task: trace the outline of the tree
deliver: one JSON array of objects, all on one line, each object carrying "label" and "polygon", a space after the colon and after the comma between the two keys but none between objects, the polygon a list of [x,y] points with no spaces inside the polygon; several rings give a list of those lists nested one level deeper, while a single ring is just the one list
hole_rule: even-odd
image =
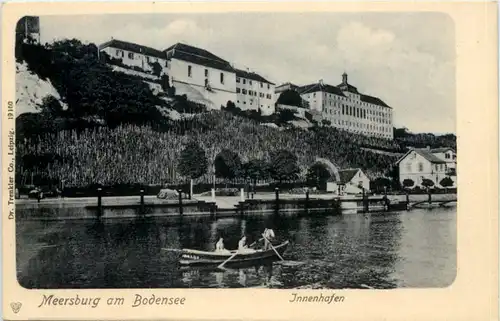
[{"label": "tree", "polygon": [[446,177],[442,179],[439,184],[443,187],[444,187],[447,192],[447,188],[453,186],[454,182],[450,177]]},{"label": "tree", "polygon": [[426,178],[425,177],[422,181],[421,185],[426,188],[428,189],[433,186],[434,186],[434,182],[431,180]]},{"label": "tree", "polygon": [[287,123],[285,122],[291,121],[295,119],[295,114],[292,110],[284,108],[285,109],[281,109],[278,113],[278,117],[277,122],[280,124]]},{"label": "tree", "polygon": [[385,191],[385,189],[390,187],[392,183],[390,179],[383,177],[377,177],[373,182],[374,190],[375,190],[380,193],[381,192]]},{"label": "tree", "polygon": [[228,149],[224,149],[217,155],[214,161],[215,172],[215,176],[227,179],[233,179],[237,177],[241,174],[241,166],[242,168],[241,160],[238,154]]},{"label": "tree", "polygon": [[271,177],[276,180],[280,183],[285,180],[296,180],[300,171],[297,164],[298,159],[296,155],[286,150],[279,150],[271,153],[270,172]]},{"label": "tree", "polygon": [[321,163],[314,163],[308,170],[306,177],[309,184],[314,187],[317,187],[322,190],[325,190],[328,179],[330,179],[331,175],[329,171],[325,165]]},{"label": "tree", "polygon": [[161,66],[158,62],[153,62],[155,63],[150,64],[152,68],[152,72],[154,76],[160,77],[162,71],[162,67]]},{"label": "tree", "polygon": [[303,107],[302,102],[302,98],[298,92],[294,90],[285,90],[285,91],[281,93],[277,100],[277,104],[290,105],[290,106]]},{"label": "tree", "polygon": [[193,141],[188,143],[180,155],[178,166],[178,170],[180,174],[186,177],[193,179],[199,178],[207,172],[208,164],[205,152],[196,142]]},{"label": "tree", "polygon": [[413,187],[415,183],[414,182],[412,179],[404,179],[402,183],[404,188],[408,189],[409,188]]},{"label": "tree", "polygon": [[42,112],[47,114],[48,115],[55,117],[61,116],[63,109],[58,99],[51,95],[47,95],[49,96],[44,97],[41,104],[39,106]]}]

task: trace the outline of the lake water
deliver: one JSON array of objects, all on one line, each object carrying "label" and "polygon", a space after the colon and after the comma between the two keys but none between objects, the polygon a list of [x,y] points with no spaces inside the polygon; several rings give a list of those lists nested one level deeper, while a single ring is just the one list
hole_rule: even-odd
[{"label": "lake water", "polygon": [[[405,287],[445,287],[451,285],[456,275],[456,207],[433,209],[416,209],[406,212],[361,214],[337,216],[314,215],[308,216],[273,215],[212,220],[208,218],[188,219],[112,220],[101,223],[80,220],[56,222],[26,221],[17,222],[17,261],[18,279],[21,285],[28,288],[161,288],[256,287],[289,288],[305,287],[320,288],[372,288],[381,289]],[[196,269],[182,270],[177,262],[178,254],[162,250],[162,248],[186,248],[212,250],[220,234],[225,237],[226,248],[234,249],[243,232],[247,234],[249,243],[257,239],[267,224],[272,224],[278,240],[289,240],[291,243],[284,255],[285,259],[303,263],[292,266],[277,263],[237,270],[220,271]]]}]

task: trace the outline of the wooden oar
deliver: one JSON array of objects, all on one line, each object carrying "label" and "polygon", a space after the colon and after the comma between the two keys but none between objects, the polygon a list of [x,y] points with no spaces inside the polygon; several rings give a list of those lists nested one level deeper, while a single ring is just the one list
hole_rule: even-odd
[{"label": "wooden oar", "polygon": [[163,251],[171,251],[176,252],[180,252],[184,251],[182,249],[166,248],[162,248]]},{"label": "wooden oar", "polygon": [[268,242],[269,242],[269,243],[271,247],[277,255],[281,260],[281,261],[285,261],[282,257],[274,247],[270,241],[263,235],[265,234],[262,234],[263,238]]},{"label": "wooden oar", "polygon": [[249,248],[253,246],[257,243],[261,241],[262,240],[264,239],[262,238],[260,238],[260,239],[254,242],[250,245],[248,246]]},{"label": "wooden oar", "polygon": [[221,268],[222,269],[227,262],[228,262],[238,254],[238,253],[237,249],[236,252],[230,257],[225,261],[218,266],[218,268]]}]

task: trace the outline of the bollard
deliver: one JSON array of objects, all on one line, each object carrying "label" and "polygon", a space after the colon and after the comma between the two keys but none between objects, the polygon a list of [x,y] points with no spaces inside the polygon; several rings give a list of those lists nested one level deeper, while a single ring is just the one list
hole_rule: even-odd
[{"label": "bollard", "polygon": [[215,202],[215,189],[213,188],[212,187],[211,192],[212,201]]},{"label": "bollard", "polygon": [[432,200],[431,193],[430,189],[428,189],[428,203],[431,204]]},{"label": "bollard", "polygon": [[140,191],[140,213],[141,215],[145,213],[144,208],[144,191],[142,188]]},{"label": "bollard", "polygon": [[240,191],[241,191],[240,194],[240,201],[243,202],[245,201],[244,188],[241,188]]},{"label": "bollard", "polygon": [[97,215],[99,219],[102,215],[102,189],[100,188],[97,189],[98,203],[98,211]]},{"label": "bollard", "polygon": [[178,190],[179,200],[179,213],[181,217],[183,215],[183,211],[182,196],[182,190]]},{"label": "bollard", "polygon": [[406,196],[406,206],[408,211],[410,208],[409,203],[410,205],[409,195],[407,191]]},{"label": "bollard", "polygon": [[190,201],[192,199],[193,191],[193,178],[192,180],[191,178],[190,183],[189,197]]}]

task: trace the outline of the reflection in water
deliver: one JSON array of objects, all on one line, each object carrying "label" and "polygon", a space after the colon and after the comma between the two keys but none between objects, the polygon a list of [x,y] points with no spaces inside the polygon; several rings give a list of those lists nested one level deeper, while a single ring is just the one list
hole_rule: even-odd
[{"label": "reflection in water", "polygon": [[[298,216],[274,215],[212,220],[208,218],[182,219],[153,218],[130,220],[45,222],[33,221],[17,222],[18,276],[20,283],[26,288],[91,288],[246,287],[292,288],[297,287],[364,288],[427,287],[447,286],[454,280],[456,263],[456,210],[452,209],[414,210],[409,212],[335,216]],[[297,261],[302,264],[289,264],[278,262],[259,262],[252,265],[219,270],[212,268],[183,268],[178,264],[179,252],[161,250],[188,248],[212,251],[219,237],[224,237],[226,248],[235,249],[242,233],[248,234],[248,244],[257,241],[266,226],[273,228],[279,241],[289,240],[291,244],[284,255],[286,260]]]}]

